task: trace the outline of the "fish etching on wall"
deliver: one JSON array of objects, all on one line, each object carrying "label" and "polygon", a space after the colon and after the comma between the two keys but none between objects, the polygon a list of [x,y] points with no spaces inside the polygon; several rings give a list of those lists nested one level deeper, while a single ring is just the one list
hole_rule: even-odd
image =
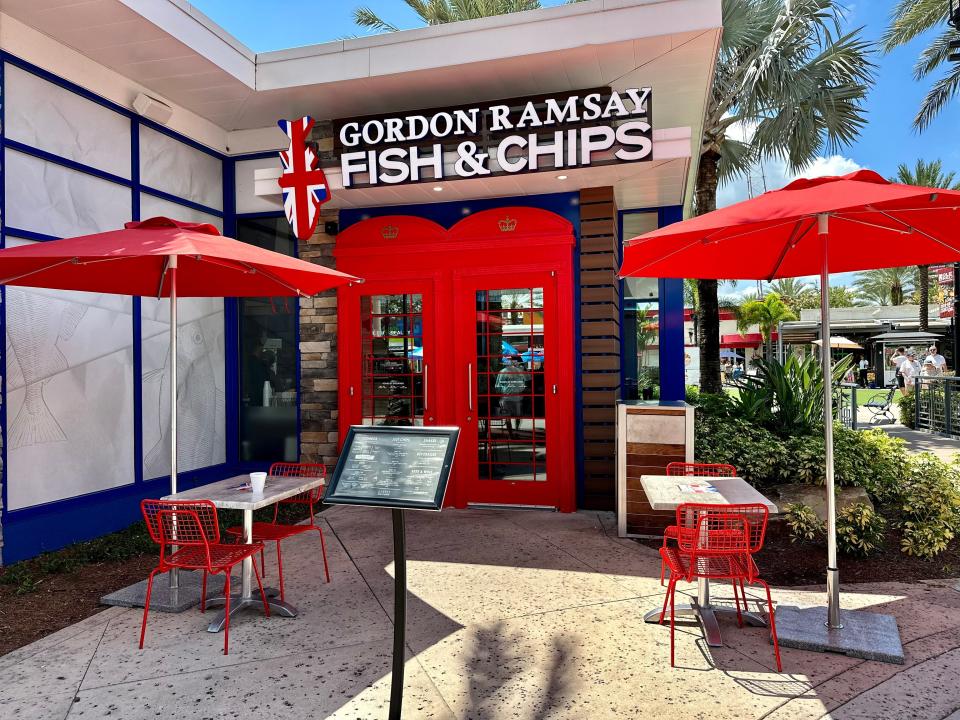
[{"label": "fish etching on wall", "polygon": [[[178,447],[177,460],[179,469],[184,470],[213,465],[216,446],[216,423],[219,411],[223,406],[223,391],[216,387],[214,369],[210,355],[212,349],[207,341],[199,320],[178,327]],[[144,456],[144,474],[149,478],[169,474],[170,422],[169,371],[169,348],[168,344],[163,367],[143,374],[144,383],[156,383],[156,400],[159,410],[157,414],[159,439]]]},{"label": "fish etching on wall", "polygon": [[8,364],[12,377],[21,377],[25,390],[23,402],[9,430],[10,450],[41,444],[68,440],[62,427],[50,409],[44,396],[44,388],[55,375],[69,369],[69,364],[58,344],[71,338],[87,311],[87,306],[11,287],[7,291],[7,334]]}]

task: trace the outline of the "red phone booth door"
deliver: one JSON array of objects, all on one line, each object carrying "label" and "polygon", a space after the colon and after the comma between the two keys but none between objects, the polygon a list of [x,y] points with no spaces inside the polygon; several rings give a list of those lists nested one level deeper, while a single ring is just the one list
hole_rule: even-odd
[{"label": "red phone booth door", "polygon": [[[379,253],[372,248],[371,235],[379,235],[383,220],[368,220],[351,227],[338,238],[338,268],[365,278],[365,283],[340,290],[338,305],[341,439],[350,425],[457,426],[462,430],[445,503],[461,507],[480,504],[550,507],[571,511],[576,506],[573,449],[573,366],[572,268],[570,244],[540,245],[529,253],[520,253],[523,266],[502,262],[504,257],[515,258],[521,243],[512,237],[511,253],[491,252],[490,243],[446,242],[445,235],[427,252],[421,243],[415,254],[405,254],[393,244]],[[389,217],[391,230],[403,230],[402,217]]]}]

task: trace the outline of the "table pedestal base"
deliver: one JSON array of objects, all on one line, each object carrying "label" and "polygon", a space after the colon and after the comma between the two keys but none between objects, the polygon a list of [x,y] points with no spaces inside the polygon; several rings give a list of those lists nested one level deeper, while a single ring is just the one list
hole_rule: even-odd
[{"label": "table pedestal base", "polygon": [[[675,605],[675,617],[695,617],[699,623],[708,647],[721,647],[723,643],[718,620],[718,615],[728,616],[735,619],[737,614],[735,608],[711,606],[700,606],[695,601],[688,604]],[[743,622],[752,626],[765,627],[767,623],[763,616],[755,612],[742,611],[741,615]],[[657,609],[647,612],[644,616],[644,621],[648,623],[659,623],[661,610]],[[669,606],[664,616],[664,623],[669,623]]]},{"label": "table pedestal base", "polygon": [[[297,617],[298,611],[294,606],[278,598],[278,591],[274,588],[264,588],[272,618],[273,614],[282,617]],[[231,595],[230,614],[232,620],[238,613],[248,608],[252,608],[262,611],[264,606],[258,592],[248,597],[237,594]],[[208,625],[207,632],[216,633],[222,631],[225,624],[226,618],[225,612],[221,610]],[[225,605],[225,597],[220,596],[207,600],[206,607],[219,607]]]}]

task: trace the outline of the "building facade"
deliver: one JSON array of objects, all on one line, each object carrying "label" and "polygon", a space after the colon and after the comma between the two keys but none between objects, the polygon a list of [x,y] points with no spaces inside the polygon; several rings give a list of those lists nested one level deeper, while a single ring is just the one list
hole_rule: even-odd
[{"label": "building facade", "polygon": [[[591,2],[508,16],[256,55],[180,0],[155,0],[135,8],[117,0],[98,2],[96,11],[69,3],[8,0],[0,13],[0,218],[4,248],[117,228],[125,222],[155,216],[211,223],[228,236],[359,275],[367,282],[314,298],[186,299],[180,300],[180,484],[186,488],[286,459],[334,463],[343,431],[352,424],[440,424],[463,428],[448,504],[457,508],[492,504],[572,509],[613,507],[614,405],[636,381],[636,298],[616,277],[622,239],[680,219],[689,204],[703,117],[720,31],[719,0]],[[8,563],[126,526],[138,518],[138,500],[163,495],[168,481],[167,300],[4,287],[3,291],[2,476],[2,561]],[[332,196],[312,237],[299,241],[290,233],[277,183],[284,139],[276,120],[315,117],[313,136]],[[660,280],[644,285],[643,303],[656,305],[660,394],[666,399],[683,398],[684,323],[682,281]]]}]

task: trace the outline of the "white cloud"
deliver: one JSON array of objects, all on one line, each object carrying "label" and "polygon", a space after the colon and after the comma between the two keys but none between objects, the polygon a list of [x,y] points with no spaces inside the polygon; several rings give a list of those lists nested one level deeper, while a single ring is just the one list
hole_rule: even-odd
[{"label": "white cloud", "polygon": [[833,155],[828,157],[817,157],[802,173],[790,173],[784,160],[776,158],[767,160],[755,166],[750,173],[749,182],[746,177],[737,178],[721,186],[718,191],[717,208],[724,207],[749,198],[751,183],[754,197],[766,191],[779,189],[800,177],[809,178],[847,174],[863,168],[855,160],[839,155]]}]

